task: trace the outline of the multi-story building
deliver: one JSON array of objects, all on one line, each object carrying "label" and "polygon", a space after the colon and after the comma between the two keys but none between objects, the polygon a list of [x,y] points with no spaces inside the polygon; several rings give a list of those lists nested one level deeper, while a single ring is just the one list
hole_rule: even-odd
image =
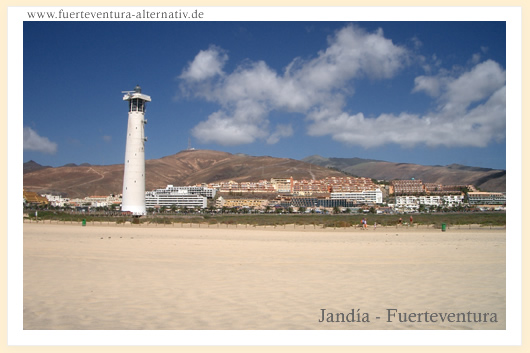
[{"label": "multi-story building", "polygon": [[146,192],[146,208],[158,208],[163,206],[168,207],[174,206],[178,208],[193,208],[197,207],[202,208],[207,208],[207,198],[203,196],[195,194],[173,193],[157,193],[155,189],[155,191]]},{"label": "multi-story building", "polygon": [[351,200],[343,199],[317,198],[318,197],[293,197],[287,202],[282,202],[279,204],[283,207],[298,207],[296,208],[304,207],[309,209],[322,208],[328,208],[330,209],[336,207],[355,207],[357,204]]},{"label": "multi-story building", "polygon": [[206,185],[210,188],[215,189],[223,193],[271,193],[286,194],[300,196],[311,196],[317,194],[329,194],[331,192],[358,192],[366,190],[376,190],[378,186],[374,184],[371,179],[367,178],[337,177],[330,177],[319,180],[295,180],[292,178],[273,178],[270,180],[260,180],[257,182],[240,182],[232,181],[212,183]]},{"label": "multi-story building", "polygon": [[424,183],[424,188],[426,193],[429,194],[453,194],[456,192],[462,192],[462,190],[466,189],[470,191],[476,191],[473,185],[446,185],[435,183]]},{"label": "multi-story building", "polygon": [[222,182],[208,184],[208,187],[215,189],[222,193],[270,193],[274,193],[277,191],[274,187],[269,181],[265,180],[261,180],[257,182],[243,182],[239,183],[234,181]]},{"label": "multi-story building", "polygon": [[164,206],[169,207],[174,206],[178,208],[184,207],[189,208],[199,207],[200,208],[207,208],[207,198],[214,198],[217,190],[201,186],[186,186],[176,187],[172,185],[168,185],[165,189],[158,189],[151,191],[145,193],[146,208],[156,208]]},{"label": "multi-story building", "polygon": [[[415,200],[415,203],[420,204],[422,204],[429,207],[432,206],[439,206],[441,201],[440,196],[436,196],[432,195],[424,196],[423,195],[418,197],[412,196],[408,198],[411,200]],[[396,196],[396,202],[397,204],[397,199],[400,199],[405,197],[403,196]]]},{"label": "multi-story building", "polygon": [[107,196],[88,196],[84,198],[61,199],[61,201],[54,201],[56,202],[60,202],[63,204],[60,206],[79,207],[111,207],[114,205],[119,206],[122,201],[120,196],[111,195]]},{"label": "multi-story building", "polygon": [[412,180],[392,180],[391,184],[395,195],[414,194],[425,192],[424,186],[421,180],[410,179]]},{"label": "multi-story building", "polygon": [[427,207],[434,206],[452,207],[460,205],[463,203],[464,196],[460,194],[458,195],[431,195],[413,196],[409,195],[405,196],[395,196],[395,208],[403,210],[417,210],[421,204]]},{"label": "multi-story building", "polygon": [[219,197],[216,204],[217,207],[224,207],[231,208],[235,207],[240,208],[250,208],[261,209],[265,208],[268,204],[268,200],[260,199],[224,199],[223,197]]},{"label": "multi-story building", "polygon": [[48,199],[34,192],[27,191],[23,190],[23,198],[24,204],[29,205],[48,205],[49,203]]},{"label": "multi-story building", "polygon": [[331,191],[329,192],[348,192],[352,191],[356,192],[358,191],[373,190],[377,189],[377,187],[370,178],[360,177],[353,178],[351,177],[326,177],[323,181],[328,187]]},{"label": "multi-story building", "polygon": [[396,196],[395,199],[395,203],[394,208],[399,210],[406,211],[413,211],[418,209],[419,208],[418,197],[416,196]]},{"label": "multi-story building", "polygon": [[273,178],[271,179],[271,183],[276,191],[276,192],[281,193],[292,194],[293,192],[294,181],[292,177],[290,178]]},{"label": "multi-story building", "polygon": [[50,205],[50,206],[57,207],[63,207],[67,204],[69,203],[70,199],[68,198],[63,198],[63,197],[59,195],[58,195],[47,194],[43,195],[48,201]]},{"label": "multi-story building", "polygon": [[217,190],[215,189],[202,186],[179,186],[167,185],[166,189],[156,189],[157,194],[189,194],[200,195],[206,197],[210,199],[215,198]]},{"label": "multi-story building", "polygon": [[426,193],[434,193],[444,191],[443,189],[443,185],[442,184],[434,183],[424,183],[424,188]]},{"label": "multi-story building", "polygon": [[383,203],[383,195],[380,189],[374,190],[365,190],[358,192],[332,192],[330,195],[331,199],[335,200],[340,199],[349,200],[358,203],[374,203],[379,204]]},{"label": "multi-story building", "polygon": [[468,201],[470,205],[502,205],[506,204],[506,194],[498,192],[468,192]]},{"label": "multi-story building", "polygon": [[464,200],[464,195],[462,194],[459,194],[455,195],[443,195],[441,201],[443,206],[452,207],[458,206],[462,204]]},{"label": "multi-story building", "polygon": [[109,207],[113,204],[118,204],[122,201],[121,200],[120,198],[112,195],[108,196],[92,196],[86,197],[83,199],[85,203],[90,203],[91,208],[92,207]]},{"label": "multi-story building", "polygon": [[294,181],[293,190],[293,195],[304,196],[310,196],[314,194],[327,193],[328,191],[328,186],[320,180],[302,180],[300,181]]}]

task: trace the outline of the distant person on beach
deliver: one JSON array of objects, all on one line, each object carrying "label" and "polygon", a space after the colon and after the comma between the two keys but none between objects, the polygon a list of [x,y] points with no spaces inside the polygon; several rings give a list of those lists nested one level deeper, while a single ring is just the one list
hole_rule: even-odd
[{"label": "distant person on beach", "polygon": [[402,218],[400,217],[398,221],[398,225],[402,225]]},{"label": "distant person on beach", "polygon": [[374,222],[374,232],[376,230],[377,226],[377,222]]},{"label": "distant person on beach", "polygon": [[414,224],[413,223],[413,218],[414,217],[410,216],[410,225]]}]

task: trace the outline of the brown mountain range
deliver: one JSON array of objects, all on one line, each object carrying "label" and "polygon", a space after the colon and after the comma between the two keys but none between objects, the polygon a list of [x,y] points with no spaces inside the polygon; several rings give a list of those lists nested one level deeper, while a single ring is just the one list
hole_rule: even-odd
[{"label": "brown mountain range", "polygon": [[472,185],[484,191],[497,191],[502,192],[506,191],[506,171],[494,169],[467,166],[455,164],[447,166],[428,166],[405,163],[395,163],[383,161],[354,158],[327,158],[316,155],[304,158],[303,161],[314,164],[343,171],[347,173],[362,177],[368,177],[380,180],[409,179],[414,179],[429,183],[436,183],[444,185]]},{"label": "brown mountain range", "polygon": [[[447,167],[437,166],[425,166],[358,159],[325,158],[317,156],[308,157],[303,161],[265,156],[251,156],[206,150],[181,151],[180,153],[146,161],[146,190],[164,188],[169,184],[180,186],[231,180],[238,181],[254,181],[273,178],[317,179],[346,176],[341,170],[348,174],[386,180],[415,178],[428,182],[435,182],[445,184],[472,184],[484,190],[505,191],[505,171],[452,165]],[[24,163],[24,189],[41,193],[50,193],[66,195],[70,197],[117,194],[122,193],[123,165],[69,165],[61,167],[38,167],[34,161]]]},{"label": "brown mountain range", "polygon": [[[206,150],[184,151],[158,159],[146,160],[146,190],[152,190],[165,187],[170,184],[179,186],[220,181],[254,181],[273,178],[287,178],[292,176],[296,179],[320,179],[329,176],[345,176],[344,173],[292,159],[263,156],[257,157]],[[123,174],[124,165],[112,165],[102,166],[90,165],[38,168],[32,163],[32,169],[24,173],[24,188],[29,191],[34,191],[40,193],[51,193],[67,195],[71,197],[81,197],[93,195],[101,195],[118,194],[122,192]]]}]

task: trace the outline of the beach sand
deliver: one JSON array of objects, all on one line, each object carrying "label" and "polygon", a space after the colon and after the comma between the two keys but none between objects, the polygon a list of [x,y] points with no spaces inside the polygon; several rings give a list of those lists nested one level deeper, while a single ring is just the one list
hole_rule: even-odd
[{"label": "beach sand", "polygon": [[[310,329],[320,330],[347,329],[407,330],[444,329],[506,329],[506,230],[468,229],[442,231],[432,229],[386,228],[380,227],[376,230],[294,230],[230,228],[188,228],[172,227],[68,225],[24,223],[24,298],[23,327],[27,330],[125,330],[132,329],[173,330],[194,329],[209,330],[226,329],[273,330]],[[344,313],[344,320],[354,318],[356,322],[335,322],[321,321],[323,308],[327,320],[327,313]],[[473,314],[490,313],[485,322],[474,322],[479,316]],[[409,314],[406,322],[400,322],[398,313]],[[495,312],[497,322],[490,322]],[[464,315],[450,317],[451,313]]]}]

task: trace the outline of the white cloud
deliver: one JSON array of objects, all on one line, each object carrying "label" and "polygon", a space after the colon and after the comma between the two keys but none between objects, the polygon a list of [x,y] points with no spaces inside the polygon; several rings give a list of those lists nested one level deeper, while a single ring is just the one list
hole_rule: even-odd
[{"label": "white cloud", "polygon": [[306,113],[312,109],[326,107],[337,109],[343,106],[345,94],[352,94],[351,80],[364,76],[373,79],[383,79],[392,77],[409,62],[407,49],[394,45],[391,40],[385,38],[381,29],[372,34],[353,26],[347,26],[328,38],[328,47],[311,60],[293,59],[281,74],[272,69],[264,62],[245,62],[230,74],[224,73],[222,69],[228,57],[222,49],[213,47],[199,53],[183,72],[181,76],[182,82],[181,88],[184,94],[188,94],[221,104],[222,108],[200,123],[193,130],[193,135],[202,142],[213,142],[223,145],[250,143],[260,139],[271,142],[285,136],[277,131],[271,133],[268,129],[268,115],[272,110]]},{"label": "white cloud", "polygon": [[464,109],[474,102],[480,101],[489,97],[501,87],[505,85],[506,77],[505,71],[494,61],[488,60],[473,67],[470,71],[466,72],[459,77],[453,80],[447,84],[447,90],[442,98],[445,105],[444,109],[448,110],[453,109]]},{"label": "white cloud", "polygon": [[51,142],[48,138],[39,136],[38,133],[29,127],[24,127],[23,132],[23,149],[28,150],[40,152],[48,154],[55,154],[57,150],[57,143]]},{"label": "white cloud", "polygon": [[472,55],[471,61],[474,65],[475,64],[479,63],[481,59],[481,55],[480,53],[476,53]]},{"label": "white cloud", "polygon": [[465,146],[484,147],[492,140],[500,141],[506,137],[506,103],[505,72],[497,63],[487,61],[478,65],[456,77],[448,77],[445,73],[438,77],[417,77],[414,92],[423,91],[438,99],[439,105],[436,110],[423,116],[404,113],[397,115],[383,114],[375,118],[367,118],[361,113],[351,115],[334,111],[318,111],[309,116],[313,122],[308,129],[308,133],[313,136],[330,135],[336,140],[351,145],[359,145],[367,148],[392,143],[407,147],[422,144],[429,146]]},{"label": "white cloud", "polygon": [[412,92],[419,92],[423,91],[432,97],[438,96],[440,92],[440,87],[441,83],[439,78],[426,76],[419,76],[415,78],[415,86]]},{"label": "white cloud", "polygon": [[274,144],[278,143],[281,138],[283,138],[288,137],[293,135],[293,129],[291,125],[287,125],[279,124],[276,128],[275,132],[270,135],[267,139],[267,143],[270,144]]},{"label": "white cloud", "polygon": [[198,81],[210,78],[218,75],[222,75],[223,73],[222,69],[228,57],[222,50],[212,45],[208,50],[203,50],[198,53],[193,61],[182,73],[180,77],[181,78],[188,81]]},{"label": "white cloud", "polygon": [[[413,62],[410,52],[384,37],[382,29],[370,34],[354,26],[347,26],[328,38],[328,47],[309,59],[294,58],[280,74],[263,62],[245,61],[229,74],[222,70],[229,56],[221,49],[215,46],[200,52],[182,73],[181,89],[183,93],[218,103],[221,108],[193,128],[192,133],[199,141],[224,145],[248,144],[260,140],[272,144],[292,135],[293,131],[290,125],[278,125],[274,131],[269,130],[269,114],[273,111],[296,112],[305,115],[308,124],[307,131],[310,136],[330,135],[333,139],[349,145],[358,145],[368,148],[392,143],[404,146],[423,144],[430,146],[485,146],[493,139],[500,140],[505,137],[505,71],[495,62],[490,60],[478,63],[466,71],[461,68],[450,71],[441,68],[441,60],[433,54],[428,65],[426,57],[416,57],[415,63],[431,70],[438,69],[438,74],[415,77],[412,93],[429,95],[437,105],[433,111],[425,113],[382,114],[377,117],[365,117],[362,112],[352,114],[344,112],[346,97],[354,92],[353,82],[359,78],[380,79],[391,79],[403,68]],[[480,59],[476,55],[470,62]]]},{"label": "white cloud", "polygon": [[229,116],[223,111],[219,111],[210,115],[207,120],[200,123],[192,129],[192,134],[201,141],[206,143],[211,142],[223,145],[236,145],[252,143],[257,139],[262,139],[267,137],[267,132],[268,121],[264,117],[266,113],[262,109],[261,105],[251,101],[241,101]]}]

